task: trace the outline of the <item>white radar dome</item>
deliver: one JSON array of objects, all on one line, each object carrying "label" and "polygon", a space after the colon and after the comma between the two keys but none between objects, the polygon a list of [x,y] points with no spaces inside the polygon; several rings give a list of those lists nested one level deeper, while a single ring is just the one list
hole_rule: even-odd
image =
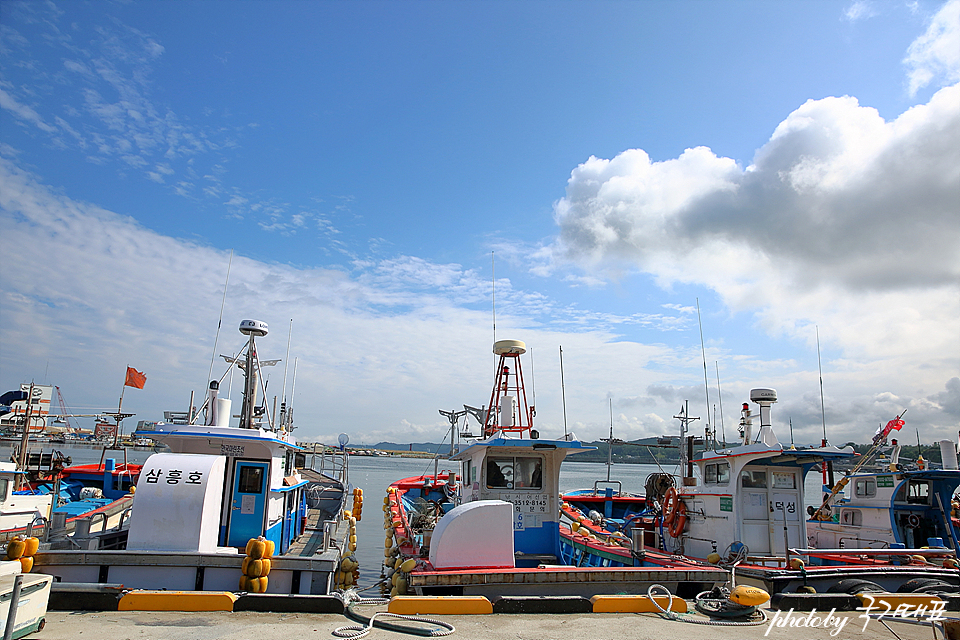
[{"label": "white radar dome", "polygon": [[758,388],[750,390],[750,400],[755,403],[768,402],[773,403],[777,402],[777,394],[776,390],[767,388]]},{"label": "white radar dome", "polygon": [[498,355],[513,354],[524,354],[526,350],[524,341],[516,340],[501,340],[494,343],[493,350],[494,354]]},{"label": "white radar dome", "polygon": [[259,337],[267,335],[268,331],[268,326],[265,322],[254,320],[242,320],[239,327],[240,332],[245,335],[253,335]]}]

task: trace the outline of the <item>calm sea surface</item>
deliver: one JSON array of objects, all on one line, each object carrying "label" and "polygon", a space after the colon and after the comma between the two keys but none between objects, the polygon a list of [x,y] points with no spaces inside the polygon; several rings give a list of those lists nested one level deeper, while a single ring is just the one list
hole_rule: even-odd
[{"label": "calm sea surface", "polygon": [[[434,461],[426,459],[391,457],[351,456],[349,463],[349,479],[352,485],[363,489],[365,501],[363,516],[358,525],[358,547],[356,555],[360,565],[360,587],[373,586],[379,579],[383,555],[384,530],[381,507],[388,485],[399,479],[434,472]],[[560,487],[562,492],[592,488],[597,480],[606,481],[607,469],[605,464],[568,461],[562,464]],[[614,464],[609,477],[621,482],[623,491],[642,493],[646,477],[660,470],[656,465]],[[100,463],[102,448],[91,446],[69,446],[45,444],[42,451],[56,450],[71,458],[73,464]],[[820,487],[820,475],[812,471],[807,476],[805,485],[806,505],[817,505]],[[127,448],[127,462],[142,464],[154,450]],[[0,460],[10,460],[14,450],[10,443],[0,445]],[[442,459],[439,463],[439,470],[455,469],[459,473],[458,465]],[[123,451],[108,451],[107,456],[123,462]],[[670,474],[677,471],[676,466],[667,466],[663,469]],[[33,444],[30,450],[37,453],[40,446]]]}]

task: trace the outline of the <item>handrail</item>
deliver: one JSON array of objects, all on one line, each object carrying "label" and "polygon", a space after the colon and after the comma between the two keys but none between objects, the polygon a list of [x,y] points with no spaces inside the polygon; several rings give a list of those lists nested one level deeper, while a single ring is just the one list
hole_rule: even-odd
[{"label": "handrail", "polygon": [[594,494],[595,496],[599,495],[599,490],[598,488],[600,484],[615,484],[618,486],[616,495],[619,496],[622,494],[622,484],[620,481],[602,480],[597,480],[594,484]]},{"label": "handrail", "polygon": [[818,557],[824,555],[866,555],[889,556],[919,555],[924,556],[957,556],[956,550],[945,547],[939,548],[909,549],[897,549],[885,548],[881,549],[863,548],[813,549],[791,548],[790,553],[794,555],[801,555]]}]

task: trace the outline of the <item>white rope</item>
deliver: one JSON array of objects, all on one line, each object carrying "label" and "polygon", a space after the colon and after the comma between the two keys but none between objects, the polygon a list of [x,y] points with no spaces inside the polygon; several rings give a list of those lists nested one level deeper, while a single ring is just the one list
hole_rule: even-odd
[{"label": "white rope", "polygon": [[[761,615],[760,620],[738,621],[726,621],[700,618],[692,616],[682,616],[671,610],[674,597],[672,593],[665,587],[655,583],[648,588],[647,595],[663,615],[672,620],[697,624],[713,626],[757,626],[765,623],[767,619],[766,613],[761,609],[756,609]],[[656,601],[653,593],[657,588],[670,598],[666,610]]]},{"label": "white rope", "polygon": [[[350,625],[337,628],[333,632],[334,636],[356,640],[368,635],[375,625],[375,618],[380,617],[389,617],[421,623],[437,625],[441,628],[420,631],[416,630],[404,630],[390,626],[389,630],[431,637],[441,637],[449,635],[455,632],[455,628],[452,624],[424,617],[398,614],[386,612],[378,612],[371,616],[366,625]],[[345,608],[353,604],[362,605],[385,605],[390,603],[390,598],[361,598],[355,589],[350,589],[338,594],[344,602]]]},{"label": "white rope", "polygon": [[429,630],[426,634],[416,634],[419,635],[426,635],[430,637],[440,637],[450,635],[455,632],[455,628],[452,624],[423,617],[389,613],[390,612],[378,612],[371,617],[367,625],[352,625],[340,627],[333,631],[333,635],[343,638],[348,638],[354,640],[364,637],[370,633],[374,627],[374,622],[377,617],[389,617],[416,622],[439,625],[441,628]]}]

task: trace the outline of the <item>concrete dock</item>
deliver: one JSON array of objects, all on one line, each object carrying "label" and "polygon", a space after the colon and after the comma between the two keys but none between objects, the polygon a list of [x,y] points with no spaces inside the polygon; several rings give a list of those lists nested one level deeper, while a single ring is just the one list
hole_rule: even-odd
[{"label": "concrete dock", "polygon": [[[896,621],[888,621],[889,628],[872,619],[863,631],[865,620],[857,613],[840,613],[844,623],[838,634],[835,618],[826,626],[786,626],[720,627],[669,621],[652,614],[560,614],[546,615],[510,614],[426,616],[453,624],[457,630],[449,637],[474,640],[585,640],[616,638],[636,640],[662,640],[672,638],[687,640],[706,640],[772,637],[779,640],[881,639],[926,640],[943,637],[940,633],[933,635],[930,625],[914,625]],[[333,631],[339,627],[356,624],[342,615],[330,614],[229,612],[198,613],[137,611],[89,612],[49,611],[45,629],[28,637],[43,640],[281,640],[312,638],[334,638]],[[384,629],[373,629],[366,639],[396,639],[409,636]],[[369,615],[386,607],[363,607],[362,614]],[[793,618],[806,618],[809,613],[796,613]],[[397,624],[414,624],[393,619]]]}]

